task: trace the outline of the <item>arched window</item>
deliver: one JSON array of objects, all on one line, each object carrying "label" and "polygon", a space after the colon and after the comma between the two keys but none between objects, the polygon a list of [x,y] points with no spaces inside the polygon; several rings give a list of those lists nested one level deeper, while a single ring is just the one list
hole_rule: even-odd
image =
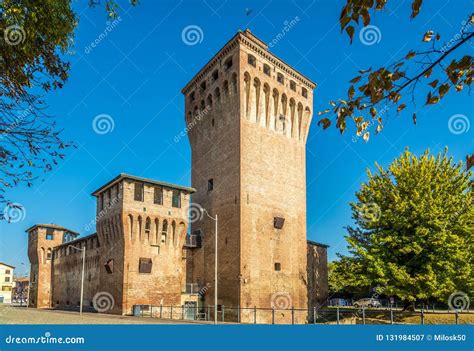
[{"label": "arched window", "polygon": [[166,244],[167,240],[168,223],[166,219],[165,221],[164,219],[163,224],[161,238],[161,242],[162,244]]},{"label": "arched window", "polygon": [[50,248],[47,249],[46,260],[51,260],[52,258],[52,249]]},{"label": "arched window", "polygon": [[232,87],[232,92],[233,94],[237,93],[237,74],[234,72],[232,75],[231,83]]},{"label": "arched window", "polygon": [[226,79],[223,83],[223,94],[224,96],[228,96],[229,94],[229,84],[227,80]]},{"label": "arched window", "polygon": [[129,234],[130,240],[133,240],[133,229],[134,231],[133,224],[133,216],[131,215],[128,216],[129,222]]},{"label": "arched window", "polygon": [[277,81],[282,84],[284,84],[284,78],[283,74],[279,73],[277,73]]},{"label": "arched window", "polygon": [[212,95],[210,93],[207,98],[207,106],[205,107],[210,108],[211,108],[213,103],[212,99]]},{"label": "arched window", "polygon": [[219,87],[217,87],[214,91],[214,98],[216,102],[220,102],[221,96]]},{"label": "arched window", "polygon": [[157,219],[155,219],[155,244],[158,245],[159,243],[160,234],[159,233],[159,220]]},{"label": "arched window", "polygon": [[303,87],[301,92],[302,96],[306,98],[308,97],[308,93],[306,88]]},{"label": "arched window", "polygon": [[138,218],[138,237],[139,241],[142,241],[143,237],[142,230],[142,218],[140,215]]},{"label": "arched window", "polygon": [[149,242],[150,242],[151,223],[151,221],[149,217],[146,218],[145,229],[145,237],[148,243]]},{"label": "arched window", "polygon": [[45,250],[42,246],[41,249],[41,253],[40,262],[44,264],[45,262],[46,264],[45,255]]},{"label": "arched window", "polygon": [[176,224],[174,220],[172,223],[172,245],[175,245],[176,243]]}]

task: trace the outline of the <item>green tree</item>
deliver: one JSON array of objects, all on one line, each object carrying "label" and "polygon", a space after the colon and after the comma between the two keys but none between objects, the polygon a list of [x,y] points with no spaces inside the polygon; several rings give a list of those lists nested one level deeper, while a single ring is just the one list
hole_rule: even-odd
[{"label": "green tree", "polygon": [[367,287],[378,287],[378,293],[400,297],[405,303],[405,307],[409,306],[411,301],[431,299],[446,302],[450,294],[456,291],[472,292],[473,276],[471,257],[473,250],[474,222],[473,189],[472,172],[463,169],[463,164],[454,164],[452,158],[448,158],[446,150],[435,157],[430,155],[428,150],[419,158],[407,150],[386,169],[378,165],[375,175],[368,171],[368,181],[362,185],[356,194],[357,202],[350,204],[355,225],[347,228],[348,234],[346,238],[351,256],[340,256],[334,264],[332,281],[341,281],[354,288]]},{"label": "green tree", "polygon": [[[440,32],[432,31],[415,35],[422,43],[420,48],[413,48],[404,55],[390,64],[373,69],[369,68],[361,70],[349,83],[346,96],[330,101],[330,108],[319,112],[319,115],[333,114],[334,118],[324,116],[318,123],[326,130],[334,121],[341,134],[345,132],[348,123],[354,123],[357,135],[363,136],[365,142],[369,140],[372,125],[377,134],[383,129],[387,114],[381,112],[392,106],[400,114],[410,102],[417,110],[425,106],[436,104],[452,91],[460,92],[471,86],[474,61],[472,55],[464,54],[458,49],[468,46],[474,37],[474,13],[461,13],[459,20],[463,25],[454,37],[443,40]],[[341,30],[346,32],[352,44],[356,26],[361,22],[364,27],[369,26],[375,13],[384,9],[389,0],[346,0],[339,19]],[[415,19],[422,9],[423,0],[412,0],[410,19]],[[466,155],[466,164],[468,169],[474,165],[474,155]],[[416,109],[412,116],[413,124],[417,121]],[[417,104],[417,99],[423,102]]]},{"label": "green tree", "polygon": [[[30,186],[39,173],[50,171],[64,156],[64,149],[73,144],[61,139],[60,131],[56,127],[53,117],[47,114],[43,96],[51,90],[62,88],[68,78],[70,66],[65,55],[74,43],[74,32],[77,26],[78,17],[73,10],[71,0],[2,0],[0,4],[0,159],[0,204],[6,202],[5,190],[22,183]],[[109,0],[104,3],[109,18],[117,18],[118,3]],[[89,7],[100,5],[100,1],[89,0]],[[137,4],[137,0],[129,0],[132,6]],[[5,217],[0,206],[0,219]],[[8,206],[18,206],[13,203]]]}]

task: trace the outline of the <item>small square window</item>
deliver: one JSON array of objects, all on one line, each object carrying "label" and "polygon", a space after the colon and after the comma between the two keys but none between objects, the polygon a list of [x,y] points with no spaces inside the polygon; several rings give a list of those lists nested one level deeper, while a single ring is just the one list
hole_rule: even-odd
[{"label": "small square window", "polygon": [[173,190],[172,199],[172,207],[179,208],[181,208],[181,200],[180,191],[176,190]]},{"label": "small square window", "polygon": [[306,88],[302,88],[302,96],[306,98],[308,97],[308,93]]},{"label": "small square window", "polygon": [[290,89],[294,91],[296,91],[296,83],[294,81],[290,81]]},{"label": "small square window", "polygon": [[214,188],[214,183],[213,179],[209,179],[208,182],[208,191],[212,191]]},{"label": "small square window", "polygon": [[5,274],[10,274],[11,272],[8,268],[6,271],[5,269]]},{"label": "small square window", "polygon": [[54,230],[50,228],[47,228],[46,231],[46,240],[53,240],[54,238]]},{"label": "small square window", "polygon": [[137,201],[144,201],[144,187],[143,183],[139,183],[138,182],[134,183],[134,200]]},{"label": "small square window", "polygon": [[249,54],[248,57],[248,63],[254,67],[256,67],[256,58],[252,55]]},{"label": "small square window", "polygon": [[274,264],[274,267],[275,271],[281,271],[281,263],[278,263],[278,262]]},{"label": "small square window", "polygon": [[269,76],[271,75],[271,70],[269,65],[265,64],[263,66],[263,70],[264,74],[265,74]]},{"label": "small square window", "polygon": [[10,277],[5,277],[5,282],[10,282]]},{"label": "small square window", "polygon": [[157,204],[162,205],[163,203],[163,191],[162,187],[156,186],[154,188],[154,203]]},{"label": "small square window", "polygon": [[139,261],[139,273],[151,273],[152,267],[152,259],[150,258],[140,258]]},{"label": "small square window", "polygon": [[277,81],[282,84],[284,83],[284,78],[283,74],[279,73],[277,75]]}]

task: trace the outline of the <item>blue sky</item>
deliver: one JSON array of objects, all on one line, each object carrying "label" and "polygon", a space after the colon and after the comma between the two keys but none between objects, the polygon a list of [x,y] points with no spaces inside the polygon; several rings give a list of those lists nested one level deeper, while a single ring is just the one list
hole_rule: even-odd
[{"label": "blue sky", "polygon": [[[373,16],[372,24],[379,29],[378,43],[365,46],[359,39],[360,28],[356,29],[353,45],[340,31],[338,20],[343,1],[213,1],[142,1],[138,7],[131,8],[126,1],[116,0],[124,7],[118,11],[122,20],[93,48],[88,47],[107,29],[106,16],[103,8],[88,9],[84,0],[75,6],[80,17],[74,47],[68,57],[72,65],[70,79],[64,88],[48,94],[49,114],[56,116],[65,139],[74,141],[78,147],[69,151],[64,162],[51,172],[43,175],[33,188],[19,187],[8,192],[9,199],[22,204],[26,211],[24,220],[16,223],[0,223],[0,260],[18,266],[18,274],[23,274],[28,264],[25,228],[36,223],[57,223],[88,235],[85,228],[95,216],[95,200],[90,193],[120,172],[186,185],[190,185],[190,147],[186,139],[176,143],[172,139],[184,129],[183,100],[180,90],[207,61],[240,29],[250,28],[255,35],[270,43],[283,28],[285,23],[299,17],[297,23],[270,51],[317,83],[314,99],[314,112],[328,107],[328,100],[346,96],[349,81],[362,68],[377,67],[402,57],[412,48],[423,49],[422,36],[428,30],[437,30],[446,41],[459,32],[464,16],[473,10],[469,1],[439,0],[424,5],[420,14],[413,22],[409,20],[411,1],[389,1],[386,9]],[[372,137],[368,143],[352,140],[353,134],[349,131],[342,137],[334,127],[322,132],[316,124],[318,118],[314,115],[307,146],[307,160],[308,238],[330,245],[329,258],[334,260],[336,252],[346,252],[343,227],[352,223],[348,202],[355,200],[354,193],[365,179],[366,168],[374,168],[374,161],[386,166],[408,146],[415,154],[429,148],[436,153],[448,145],[450,154],[458,161],[474,150],[474,126],[464,133],[454,134],[447,128],[450,116],[462,113],[470,123],[474,115],[472,100],[467,91],[457,94],[450,94],[438,105],[418,110],[417,126],[410,121],[413,109],[410,105],[399,115],[389,109],[387,122],[381,134]],[[197,25],[203,30],[202,42],[186,46],[181,37],[183,29],[189,25]],[[93,118],[101,114],[112,116],[114,129],[106,134],[97,134],[92,127]]]}]

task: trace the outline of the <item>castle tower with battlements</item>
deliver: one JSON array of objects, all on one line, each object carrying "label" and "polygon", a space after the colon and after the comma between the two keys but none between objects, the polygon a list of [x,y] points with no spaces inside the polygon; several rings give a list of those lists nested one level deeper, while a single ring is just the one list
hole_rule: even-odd
[{"label": "castle tower with battlements", "polygon": [[[306,167],[305,146],[311,121],[315,83],[272,54],[265,43],[246,30],[238,33],[205,65],[184,88],[186,121],[192,152],[192,185],[196,190],[192,202],[204,207],[212,216],[218,215],[218,304],[230,307],[241,307],[241,321],[254,319],[251,313],[252,307],[270,308],[274,305],[306,309],[308,305],[306,221]],[[214,223],[206,215],[192,223],[192,233],[202,237],[202,247],[194,249],[192,263],[188,267],[188,281],[211,287],[206,291],[205,304],[212,304],[214,297]],[[277,315],[283,322],[290,319],[288,311]],[[268,322],[268,318],[260,313],[257,322]],[[306,318],[303,312],[298,318]]]}]

